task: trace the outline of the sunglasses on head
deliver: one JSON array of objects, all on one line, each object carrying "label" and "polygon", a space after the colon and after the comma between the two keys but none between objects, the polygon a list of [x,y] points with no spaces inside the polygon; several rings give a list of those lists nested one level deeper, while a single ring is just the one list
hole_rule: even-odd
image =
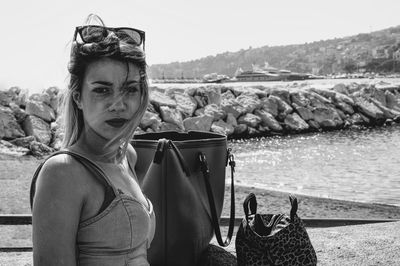
[{"label": "sunglasses on head", "polygon": [[110,32],[114,33],[119,39],[122,39],[127,42],[139,46],[143,46],[144,51],[145,36],[145,32],[137,29],[125,27],[113,28],[96,25],[87,25],[85,26],[80,26],[76,28],[74,35],[74,41],[76,41],[78,35],[83,43],[87,43],[100,42],[104,40],[108,36]]}]

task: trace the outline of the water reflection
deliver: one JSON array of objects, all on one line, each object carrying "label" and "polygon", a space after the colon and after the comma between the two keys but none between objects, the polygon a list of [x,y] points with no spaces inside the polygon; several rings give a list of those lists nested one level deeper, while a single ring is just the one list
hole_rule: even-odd
[{"label": "water reflection", "polygon": [[233,149],[237,163],[237,169],[236,180],[238,184],[253,185],[265,188],[292,192],[309,195],[359,201],[392,204],[400,206],[400,178],[398,174],[400,167],[400,125],[390,127],[376,128],[361,130],[348,130],[257,139],[231,141],[230,145]]}]

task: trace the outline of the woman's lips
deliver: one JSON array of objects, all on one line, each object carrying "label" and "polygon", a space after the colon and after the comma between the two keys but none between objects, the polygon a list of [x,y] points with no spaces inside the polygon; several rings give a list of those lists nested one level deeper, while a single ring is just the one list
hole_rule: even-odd
[{"label": "woman's lips", "polygon": [[121,118],[118,118],[114,119],[106,120],[105,122],[109,125],[115,128],[119,128],[123,126],[128,120],[126,119]]}]

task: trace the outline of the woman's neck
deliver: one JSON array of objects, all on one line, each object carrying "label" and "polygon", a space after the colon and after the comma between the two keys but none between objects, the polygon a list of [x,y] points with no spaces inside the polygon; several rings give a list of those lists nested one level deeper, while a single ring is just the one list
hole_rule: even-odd
[{"label": "woman's neck", "polygon": [[119,145],[113,145],[107,146],[109,140],[102,137],[90,128],[85,128],[82,132],[79,138],[75,144],[70,147],[76,150],[79,152],[83,153],[87,156],[94,160],[109,163],[121,163],[122,159],[121,149]]}]

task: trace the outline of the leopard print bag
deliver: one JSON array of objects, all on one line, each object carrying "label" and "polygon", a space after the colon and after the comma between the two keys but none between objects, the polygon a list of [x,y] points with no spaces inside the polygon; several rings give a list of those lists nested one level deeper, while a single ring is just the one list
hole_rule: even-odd
[{"label": "leopard print bag", "polygon": [[257,214],[257,205],[256,196],[251,192],[246,198],[243,205],[244,207],[245,216],[238,230],[236,237],[236,250],[238,266],[263,265],[272,265],[305,266],[317,264],[317,257],[303,223],[296,213],[298,206],[297,200],[294,196],[290,195],[291,208],[290,217],[284,214]]}]

